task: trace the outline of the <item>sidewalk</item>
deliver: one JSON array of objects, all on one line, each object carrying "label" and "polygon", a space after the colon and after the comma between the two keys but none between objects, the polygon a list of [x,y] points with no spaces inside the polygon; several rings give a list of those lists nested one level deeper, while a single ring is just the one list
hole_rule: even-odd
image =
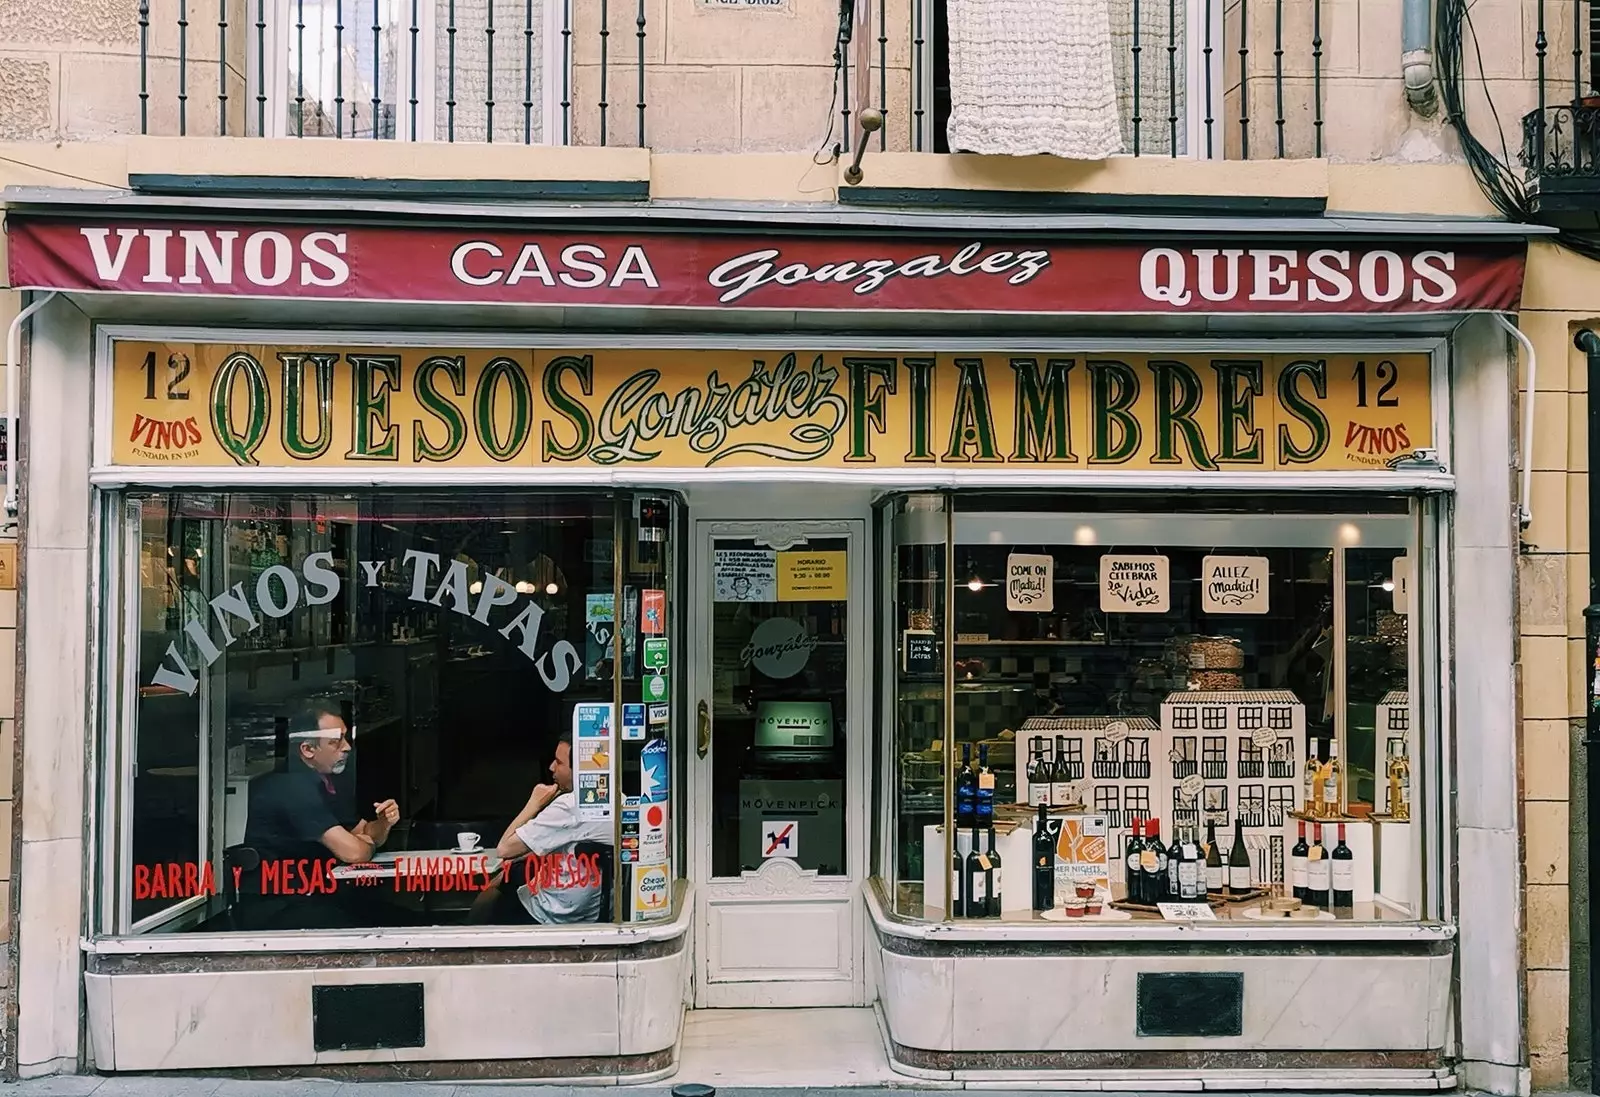
[{"label": "sidewalk", "polygon": [[[0,1097],[239,1097],[600,1097],[609,1091],[633,1097],[672,1097],[669,1085],[648,1085],[623,1087],[548,1085],[516,1083],[335,1082],[314,1080],[258,1081],[206,1078],[130,1076],[109,1077],[61,1076],[0,1085]],[[901,1088],[865,1087],[726,1088],[716,1090],[716,1097],[798,1097],[802,1095],[825,1094],[841,1097],[908,1097],[918,1089],[936,1091],[957,1088],[950,1083],[930,1083],[925,1087],[913,1083]],[[1270,1094],[1232,1093],[1228,1097],[1354,1097],[1358,1095],[1320,1091],[1314,1095],[1298,1095],[1289,1091],[1274,1091]],[[1048,1090],[1009,1091],[984,1089],[981,1097],[1038,1097]],[[1117,1097],[1176,1097],[1180,1096],[1122,1091]],[[1548,1097],[1588,1097],[1587,1095],[1551,1093]]]}]

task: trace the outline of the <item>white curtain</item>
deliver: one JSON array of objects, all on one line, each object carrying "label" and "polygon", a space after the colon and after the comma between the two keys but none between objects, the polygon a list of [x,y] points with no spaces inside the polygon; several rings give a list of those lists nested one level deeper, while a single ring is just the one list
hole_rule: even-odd
[{"label": "white curtain", "polygon": [[1125,150],[1143,155],[1180,155],[1187,151],[1186,3],[1182,0],[1110,0],[1111,37],[1120,129]]},{"label": "white curtain", "polygon": [[951,114],[946,134],[952,151],[1012,155],[1048,154],[1069,159],[1100,160],[1126,150],[1118,106],[1118,84],[1114,70],[1110,0],[947,0],[950,52]]}]

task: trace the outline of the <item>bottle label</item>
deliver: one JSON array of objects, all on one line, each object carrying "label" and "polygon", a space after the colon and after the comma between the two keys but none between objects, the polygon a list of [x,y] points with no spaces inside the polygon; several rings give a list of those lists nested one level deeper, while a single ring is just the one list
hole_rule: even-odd
[{"label": "bottle label", "polygon": [[1050,787],[1050,795],[1052,803],[1058,805],[1068,805],[1071,801],[1071,790],[1069,782],[1053,782]]},{"label": "bottle label", "polygon": [[970,899],[976,902],[984,902],[987,898],[987,887],[985,877],[981,875],[974,875],[971,882]]},{"label": "bottle label", "polygon": [[1230,866],[1229,873],[1229,888],[1236,891],[1251,889],[1252,884],[1250,868],[1247,864],[1243,865]]},{"label": "bottle label", "polygon": [[979,774],[978,781],[978,788],[981,790],[993,790],[995,787],[995,775],[991,772],[984,772]]},{"label": "bottle label", "polygon": [[1332,885],[1334,890],[1345,892],[1353,891],[1354,876],[1353,861],[1341,860],[1330,860]]},{"label": "bottle label", "polygon": [[1328,891],[1330,883],[1329,860],[1319,860],[1310,863],[1308,867],[1308,888],[1313,891]]},{"label": "bottle label", "polygon": [[1050,801],[1050,784],[1046,782],[1032,782],[1029,788],[1029,800],[1030,806],[1048,805]]},{"label": "bottle label", "polygon": [[1132,871],[1138,871],[1141,866],[1141,854],[1137,851],[1129,853],[1126,859],[1127,868]]},{"label": "bottle label", "polygon": [[1307,883],[1307,857],[1295,855],[1291,857],[1291,886],[1300,889],[1305,888]]},{"label": "bottle label", "polygon": [[1192,862],[1180,862],[1178,868],[1178,874],[1180,889],[1185,895],[1192,895],[1192,890],[1198,887],[1199,877],[1198,866]]},{"label": "bottle label", "polygon": [[1146,872],[1154,872],[1158,870],[1159,864],[1156,852],[1150,849],[1145,849],[1138,855],[1139,867]]},{"label": "bottle label", "polygon": [[1219,865],[1208,865],[1206,869],[1207,890],[1221,890],[1224,880],[1224,868]]}]

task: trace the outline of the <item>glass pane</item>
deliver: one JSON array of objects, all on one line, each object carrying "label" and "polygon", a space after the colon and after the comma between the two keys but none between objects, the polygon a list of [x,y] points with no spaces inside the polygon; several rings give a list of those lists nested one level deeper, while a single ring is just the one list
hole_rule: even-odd
[{"label": "glass pane", "polygon": [[[1414,917],[1419,867],[1409,826],[1384,815],[1390,802],[1406,803],[1413,705],[1407,686],[1407,545],[1414,534],[1405,499],[1378,499],[1341,513],[1324,500],[1238,497],[1166,506],[1157,498],[1074,499],[1059,511],[1043,495],[974,498],[949,516],[955,533],[947,558],[932,523],[916,534],[907,499],[896,516],[896,601],[892,640],[898,657],[895,905],[905,915],[939,918],[947,901],[957,917],[1067,918],[1117,903],[1117,916],[1158,917],[1147,896],[1166,898],[1176,884],[1157,886],[1142,855],[1131,872],[1126,857],[1158,826],[1158,852],[1170,872],[1175,836],[1185,851],[1216,852],[1218,917],[1260,917],[1262,900],[1284,895],[1312,903],[1295,873],[1317,857],[1296,858],[1300,828],[1350,888],[1333,887],[1320,904],[1341,920]],[[918,684],[911,670],[923,657],[910,634],[919,581],[939,568],[948,609],[927,644],[934,656],[947,627],[953,635],[951,712],[954,740],[941,751],[939,677]],[[921,763],[946,759],[956,778],[949,795],[958,830],[952,859],[937,825],[945,791],[937,770],[918,776]],[[1002,866],[982,881],[983,904],[965,903],[966,873],[990,871],[998,852]],[[992,789],[993,840],[988,834],[984,789]],[[1051,834],[1035,847],[1040,807]],[[984,847],[967,850],[976,821]],[[1331,741],[1340,747],[1339,766],[1328,765]]]},{"label": "glass pane", "polygon": [[[1350,807],[1389,813],[1392,771],[1404,755],[1407,769],[1413,752],[1409,749],[1410,696],[1408,666],[1409,619],[1404,601],[1396,602],[1396,578],[1404,584],[1407,570],[1405,554],[1399,550],[1350,549],[1345,552],[1344,584],[1346,632],[1345,798]],[[1400,801],[1409,801],[1409,777],[1407,773]]]},{"label": "glass pane", "polygon": [[[609,496],[500,494],[457,495],[371,492],[319,495],[281,493],[148,495],[139,583],[142,612],[139,720],[162,734],[141,736],[131,824],[136,838],[129,878],[136,902],[202,894],[205,908],[169,928],[214,931],[500,922],[577,922],[609,917],[615,865],[613,684],[610,650],[594,636],[614,593],[613,501]],[[199,855],[195,814],[218,820],[208,857]],[[208,752],[213,780],[196,783],[191,771]]]},{"label": "glass pane", "polygon": [[543,119],[546,0],[434,0],[434,136],[441,141],[543,142]]},{"label": "glass pane", "polygon": [[132,796],[129,807],[133,864],[132,918],[137,923],[194,893],[191,887],[167,888],[168,865],[178,865],[177,881],[183,885],[184,867],[193,867],[201,855],[201,692],[187,693],[151,680],[173,642],[189,656],[195,648],[183,631],[191,622],[205,623],[209,612],[206,602],[206,531],[204,524],[186,518],[154,498],[141,507],[138,598],[140,682],[134,725]]},{"label": "glass pane", "polygon": [[409,89],[411,85],[409,70],[416,60],[415,7],[413,0],[288,0],[285,24],[287,75],[285,87],[286,134],[292,136],[374,137],[394,139],[409,122]]},{"label": "glass pane", "polygon": [[714,539],[712,629],[712,696],[713,876],[725,877],[759,869],[765,860],[783,856],[823,875],[845,875],[849,870],[845,856],[845,799],[848,673],[847,538],[817,537],[779,548],[757,539]]},{"label": "glass pane", "polygon": [[[945,868],[941,858],[925,862],[925,831],[943,827],[945,811],[945,734],[946,716],[944,647],[947,576],[947,519],[943,497],[928,496],[899,500],[894,516],[895,608],[893,640],[897,673],[893,788],[897,791],[893,901],[897,913],[913,917],[941,918]],[[931,899],[939,909],[924,909]]]}]

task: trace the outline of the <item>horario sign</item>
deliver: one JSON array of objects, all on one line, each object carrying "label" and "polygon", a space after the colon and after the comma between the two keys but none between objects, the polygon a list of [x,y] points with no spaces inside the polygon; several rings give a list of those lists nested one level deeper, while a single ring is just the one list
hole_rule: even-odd
[{"label": "horario sign", "polygon": [[860,236],[737,236],[654,233],[477,231],[471,227],[83,221],[13,218],[8,222],[10,284],[20,288],[152,294],[455,303],[799,310],[896,310],[1019,313],[1371,313],[1515,310],[1524,273],[1521,243],[1351,243],[1339,241],[1107,242],[1087,239]]}]

